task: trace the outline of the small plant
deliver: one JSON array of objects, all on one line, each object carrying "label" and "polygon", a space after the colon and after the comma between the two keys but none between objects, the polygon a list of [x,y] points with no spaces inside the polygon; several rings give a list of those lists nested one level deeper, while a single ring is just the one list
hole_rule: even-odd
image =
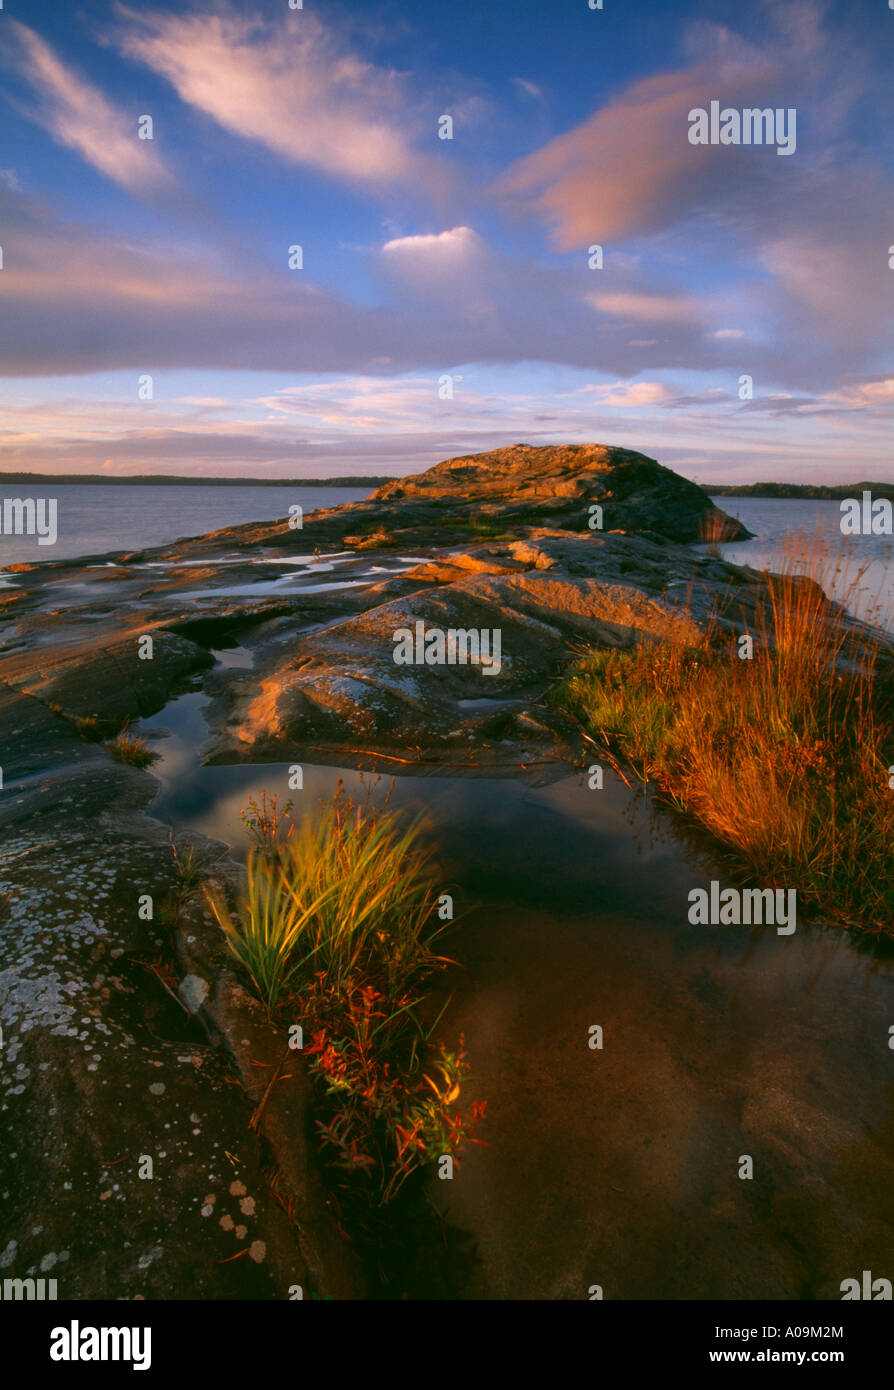
[{"label": "small plant", "polygon": [[290,834],[294,826],[291,815],[293,804],[290,799],[279,809],[277,795],[272,795],[268,798],[267,792],[262,790],[259,801],[253,797],[249,798],[248,806],[241,813],[241,820],[257,847],[269,856],[273,856],[280,847],[282,838]]},{"label": "small plant", "polygon": [[429,947],[443,926],[431,923],[435,886],[430,867],[431,853],[421,844],[422,820],[404,826],[394,813],[356,804],[340,789],[331,802],[323,804],[317,817],[296,825],[289,804],[280,810],[274,798],[251,801],[242,818],[255,841],[247,856],[248,892],[235,920],[217,892],[209,890],[209,900],[234,952],[251,975],[269,1008],[273,1009],[285,982],[295,980],[295,988],[321,976],[324,987],[341,997],[374,960],[385,973],[389,994],[402,994],[415,976],[439,963]]},{"label": "small plant", "polygon": [[47,705],[50,710],[68,723],[84,741],[97,743],[107,741],[110,737],[114,737],[120,728],[120,720],[113,719],[96,716],[80,716],[66,712],[60,704],[51,702]]},{"label": "small plant", "polygon": [[725,514],[716,507],[702,515],[699,524],[699,541],[705,545],[707,554],[715,558],[722,558],[721,546],[724,541],[730,539],[735,533],[735,528],[731,526]]},{"label": "small plant", "polygon": [[454,519],[451,524],[456,530],[465,531],[483,540],[497,539],[506,536],[506,527],[497,520],[470,513],[467,517]]},{"label": "small plant", "polygon": [[105,742],[105,746],[117,761],[138,768],[144,768],[150,765],[158,759],[159,754],[150,748],[145,738],[128,734],[126,730],[122,730],[115,738]]},{"label": "small plant", "polygon": [[301,902],[319,901],[306,960],[309,969],[324,979],[325,987],[343,996],[357,977],[372,967],[385,973],[388,995],[403,995],[416,977],[438,964],[429,947],[444,925],[432,921],[436,884],[431,868],[431,850],[424,846],[422,817],[406,825],[396,813],[357,804],[342,789],[288,840],[280,863],[292,897]]},{"label": "small plant", "polygon": [[203,879],[203,872],[193,844],[189,844],[179,850],[172,837],[171,842],[171,848],[179,890],[179,896],[184,900],[201,886]]},{"label": "small plant", "polygon": [[[339,1032],[326,1027],[315,1033],[307,1053],[314,1058],[312,1067],[331,1103],[329,1120],[317,1120],[317,1130],[333,1166],[366,1180],[380,1205],[391,1203],[410,1176],[426,1164],[456,1153],[465,1141],[479,1142],[474,1135],[485,1112],[485,1103],[475,1101],[468,1121],[454,1108],[469,1070],[461,1038],[458,1050],[452,1053],[443,1048],[431,1067],[439,1079],[406,1068],[411,1031],[399,1011],[389,1012],[382,995],[367,985],[353,992]],[[403,1050],[405,1067],[394,1065]]]},{"label": "small plant", "polygon": [[424,1030],[418,1013],[430,976],[450,963],[432,950],[444,926],[434,914],[436,879],[421,817],[408,823],[393,811],[355,802],[339,784],[337,795],[298,825],[288,805],[280,810],[275,797],[252,800],[242,816],[253,840],[247,859],[246,890],[234,914],[217,888],[207,884],[206,897],[233,953],[271,1013],[288,1005],[288,1018],[299,1018],[313,1040],[306,1051],[320,1095],[319,1139],[332,1165],[357,1185],[348,1199],[378,1206],[389,1204],[421,1164],[455,1152],[473,1135],[484,1109],[476,1104],[468,1121],[454,1107],[468,1069],[463,1049],[442,1052],[425,1075],[420,1057],[433,1029]]}]

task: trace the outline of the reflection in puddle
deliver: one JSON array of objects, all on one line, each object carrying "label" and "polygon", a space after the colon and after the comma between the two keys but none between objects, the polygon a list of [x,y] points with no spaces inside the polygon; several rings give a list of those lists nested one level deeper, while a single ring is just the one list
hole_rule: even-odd
[{"label": "reflection in puddle", "polygon": [[455,702],[458,709],[474,711],[486,711],[491,710],[496,711],[508,709],[514,706],[522,706],[528,704],[528,700],[520,698],[510,698],[504,699],[484,697],[480,698],[459,699]]},{"label": "reflection in puddle", "polygon": [[[433,1182],[432,1199],[476,1243],[476,1257],[454,1275],[464,1298],[587,1298],[590,1284],[601,1284],[606,1298],[838,1299],[841,1278],[865,1268],[888,1270],[894,1242],[894,1056],[889,1047],[892,962],[854,949],[850,935],[804,924],[789,938],[768,929],[691,927],[687,894],[720,872],[708,856],[679,839],[646,798],[608,774],[603,790],[589,790],[587,775],[557,765],[548,784],[446,775],[373,779],[346,768],[303,765],[303,790],[289,791],[289,764],[201,767],[206,696],[190,693],[141,726],[171,729],[154,772],[162,784],[150,814],[242,849],[246,841],[239,813],[263,789],[309,813],[342,782],[352,794],[427,812],[437,833],[443,883],[455,899],[457,922],[441,946],[461,964],[432,1005],[433,1015],[452,996],[436,1035],[451,1047],[462,1032],[472,1068],[465,1099],[487,1099],[486,1146],[469,1148],[450,1183]],[[754,1160],[753,1180],[737,1176],[744,1153]],[[588,1046],[593,1024],[604,1030],[601,1050]]]},{"label": "reflection in puddle", "polygon": [[254,664],[254,652],[243,646],[237,645],[231,648],[221,649],[211,649],[212,653],[220,667],[224,669],[251,669]]},{"label": "reflection in puddle", "polygon": [[212,599],[236,597],[256,597],[274,594],[311,594],[350,589],[369,584],[369,578],[314,584],[304,584],[296,581],[296,576],[290,574],[274,580],[260,580],[254,583],[232,586],[224,586],[203,590],[185,590],[179,596],[183,599]]}]

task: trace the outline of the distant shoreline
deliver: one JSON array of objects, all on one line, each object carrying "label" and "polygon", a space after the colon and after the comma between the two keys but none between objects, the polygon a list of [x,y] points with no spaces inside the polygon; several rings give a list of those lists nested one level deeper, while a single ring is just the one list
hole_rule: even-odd
[{"label": "distant shoreline", "polygon": [[869,491],[876,497],[894,498],[894,484],[877,482],[863,481],[838,485],[775,483],[770,482],[747,485],[717,485],[699,484],[710,496],[749,497],[776,499],[838,500],[858,496],[864,491]]},{"label": "distant shoreline", "polygon": [[[68,485],[254,487],[327,488],[366,488],[372,490],[398,479],[396,475],[347,476],[326,478],[291,478],[277,479],[250,477],[194,477],[186,475],[128,475],[124,476],[47,474],[28,472],[0,472],[0,486],[53,486]],[[864,491],[870,491],[874,497],[894,499],[894,483],[863,481],[836,485],[763,482],[752,484],[698,484],[709,496],[726,497],[749,497],[786,500],[839,500],[860,495]]]},{"label": "distant shoreline", "polygon": [[193,477],[185,475],[135,475],[121,476],[48,474],[21,472],[0,472],[0,486],[13,485],[141,485],[170,486],[253,486],[354,488],[365,487],[373,489],[395,479],[391,475],[359,476],[346,476],[335,478],[223,478]]}]

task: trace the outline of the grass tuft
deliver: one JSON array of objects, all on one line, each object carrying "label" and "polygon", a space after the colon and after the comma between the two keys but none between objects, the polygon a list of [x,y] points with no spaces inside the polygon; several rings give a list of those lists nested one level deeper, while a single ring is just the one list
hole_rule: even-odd
[{"label": "grass tuft", "polygon": [[160,754],[149,748],[146,738],[130,735],[123,729],[115,738],[104,742],[105,746],[117,761],[138,768],[145,768],[157,760]]},{"label": "grass tuft", "polygon": [[171,836],[171,850],[180,894],[184,900],[201,886],[204,876],[202,867],[193,844],[189,843],[179,849]]},{"label": "grass tuft", "polygon": [[422,819],[404,826],[395,813],[362,807],[341,793],[298,827],[292,818],[290,805],[281,810],[265,797],[244,816],[256,840],[247,857],[247,893],[234,917],[217,889],[208,889],[208,899],[236,957],[250,974],[259,995],[273,1012],[287,982],[299,987],[319,978],[327,990],[343,998],[358,975],[372,968],[384,971],[389,993],[398,995],[415,977],[437,965],[429,947],[439,930],[431,926],[434,882],[430,867],[431,852],[422,845]]},{"label": "grass tuft", "polygon": [[735,637],[715,630],[698,646],[640,646],[632,652],[590,651],[569,674],[554,697],[674,803],[721,842],[750,876],[797,889],[801,901],[842,926],[894,933],[894,881],[889,871],[894,832],[894,793],[889,784],[889,769],[894,760],[894,700],[889,652],[880,634],[853,626],[826,599],[819,579],[830,582],[826,557],[799,544],[791,546],[779,574],[769,575],[769,593],[749,631],[755,645],[752,659],[740,660]]}]

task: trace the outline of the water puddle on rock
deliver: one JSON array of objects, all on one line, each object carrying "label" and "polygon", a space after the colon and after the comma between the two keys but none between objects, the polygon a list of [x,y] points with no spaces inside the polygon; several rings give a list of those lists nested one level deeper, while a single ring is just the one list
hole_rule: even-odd
[{"label": "water puddle on rock", "polygon": [[[597,1283],[607,1299],[838,1299],[841,1280],[867,1269],[886,1275],[894,1244],[894,1054],[888,1045],[892,1014],[892,962],[867,939],[799,922],[794,936],[777,935],[774,928],[704,927],[688,923],[688,892],[724,875],[703,849],[685,841],[643,796],[607,773],[603,790],[590,790],[585,773],[562,766],[540,771],[540,782],[440,774],[374,779],[347,768],[304,766],[302,791],[288,791],[288,764],[202,767],[197,751],[205,737],[202,695],[190,694],[143,724],[143,730],[170,728],[154,771],[163,785],[149,813],[175,825],[244,848],[240,810],[263,789],[312,813],[341,779],[349,791],[428,812],[438,841],[445,890],[454,896],[457,921],[441,948],[461,964],[432,1002],[434,1012],[453,995],[436,1035],[450,1048],[462,1032],[473,1072],[462,1099],[486,1099],[485,1145],[465,1151],[451,1181],[433,1181],[431,1195],[453,1229],[468,1235],[468,1251],[445,1278],[457,1298],[585,1298]],[[603,1029],[603,1048],[590,1049],[592,1025]],[[738,1176],[744,1156],[752,1158],[753,1178]]]},{"label": "water puddle on rock", "polygon": [[186,590],[179,596],[184,599],[197,600],[243,597],[261,598],[286,594],[316,594],[346,590],[370,584],[369,577],[360,579],[309,584],[299,583],[294,574],[288,574],[273,580],[260,580],[246,585],[225,586],[203,590]]},{"label": "water puddle on rock", "polygon": [[254,655],[251,650],[240,645],[227,649],[212,649],[212,654],[223,669],[252,669],[254,662]]},{"label": "water puddle on rock", "polygon": [[[394,563],[372,566],[362,562],[351,551],[346,559],[338,555],[323,557],[303,557],[299,560],[270,559],[255,561],[256,565],[284,567],[285,572],[272,579],[260,579],[246,583],[195,590],[185,590],[179,596],[184,599],[201,600],[242,597],[258,598],[281,595],[317,594],[342,591],[370,585],[383,576],[398,577],[417,562],[409,558],[398,557]],[[358,577],[317,581],[316,575],[333,572],[340,567],[349,567],[346,574]]]}]

